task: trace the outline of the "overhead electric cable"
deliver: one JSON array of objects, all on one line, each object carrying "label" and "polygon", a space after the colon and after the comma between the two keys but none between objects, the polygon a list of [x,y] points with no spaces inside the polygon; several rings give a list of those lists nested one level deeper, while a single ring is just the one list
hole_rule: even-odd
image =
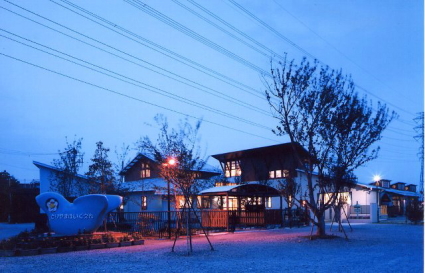
[{"label": "overhead electric cable", "polygon": [[192,87],[223,99],[247,108],[255,111],[269,116],[269,112],[252,105],[244,102],[231,96],[210,88],[186,78],[178,75],[172,72],[157,66],[138,57],[127,53],[123,51],[97,40],[75,31],[74,32],[79,34],[94,41],[110,48],[144,63],[148,64],[156,68],[164,71],[193,83],[210,90],[220,95],[214,94],[206,90],[204,90],[183,81],[174,78],[170,76],[152,69],[146,66],[140,64],[118,55],[110,51],[101,48],[77,38],[55,29],[17,13],[0,6],[3,9],[28,20],[34,23],[38,24],[51,30],[59,33],[67,37],[109,54],[126,61],[154,72]]},{"label": "overhead electric cable", "polygon": [[[269,53],[269,56],[278,57],[283,60],[286,58],[277,53],[268,47],[261,43],[256,40],[249,35],[240,30],[229,23],[223,19],[193,0],[188,0],[188,3],[189,2],[221,23],[229,28],[243,37]],[[219,29],[236,39],[236,36],[225,30],[209,20],[204,17],[198,13],[195,12],[194,14],[201,18],[205,18],[204,20]],[[178,0],[173,0],[174,2],[178,2]]]},{"label": "overhead electric cable", "polygon": [[2,148],[0,148],[0,153],[5,154],[14,155],[31,156],[39,156],[52,155],[56,155],[60,153],[41,153],[29,152],[25,152],[17,150]]},{"label": "overhead electric cable", "polygon": [[[271,130],[271,129],[262,125],[222,111],[194,101],[171,93],[139,81],[94,64],[75,57],[71,55],[65,53],[32,41],[28,39],[22,37],[11,33],[0,28],[1,31],[7,32],[20,38],[31,42],[38,45],[72,58],[81,62],[85,63],[113,74],[117,76],[111,75],[88,66],[80,64],[68,59],[62,57],[34,47],[21,42],[6,36],[0,34],[0,36],[40,51],[50,55],[83,67],[107,76],[141,88],[149,91],[181,102],[187,104],[224,116],[233,119],[261,128]],[[118,78],[120,77],[124,79]]]},{"label": "overhead electric cable", "polygon": [[[155,43],[119,26],[116,24],[112,23],[101,17],[93,14],[94,18],[101,18],[98,20],[107,21],[110,27],[104,25],[94,20],[56,2],[52,0],[50,1],[70,11],[118,34],[139,44],[190,67],[198,71],[216,79],[247,93],[263,99],[263,97],[259,95],[259,91],[250,87],[216,71],[194,61],[170,50]],[[101,44],[119,51],[119,50],[94,39],[86,35],[38,14],[14,3],[7,0],[2,0],[14,6],[34,15],[86,38],[97,42]],[[0,8],[37,23],[42,24],[6,8],[0,5]],[[91,13],[90,12],[78,7],[82,10],[87,13]],[[126,35],[118,31],[118,29],[129,35]],[[70,3],[70,5],[78,6]],[[127,36],[130,35],[134,38]],[[67,0],[62,2],[68,2]]]},{"label": "overhead electric cable", "polygon": [[134,7],[146,13],[168,25],[181,32],[198,41],[224,55],[247,67],[252,69],[264,75],[271,77],[270,73],[236,54],[230,51],[190,29],[151,7],[145,3],[139,0],[123,0],[128,3]]},{"label": "overhead electric cable", "polygon": [[[194,61],[145,38],[120,26],[119,25],[109,21],[104,18],[93,13],[73,3],[66,0],[58,0],[67,4],[80,11],[108,25],[107,26],[84,15],[61,4],[53,0],[49,0],[52,2],[78,15],[122,36],[159,53],[194,69],[198,71],[223,82],[250,94],[260,98],[264,97],[259,95],[259,91],[234,79]],[[122,33],[130,35],[130,37]]]},{"label": "overhead electric cable", "polygon": [[[232,4],[242,11],[265,28],[291,45],[295,48],[297,49],[307,56],[325,65],[326,65],[324,62],[317,58],[313,55],[296,44],[286,37],[262,20],[256,16],[237,2],[233,0],[229,0]],[[355,86],[367,93],[385,102],[393,107],[411,115],[413,115],[413,114],[407,111],[392,103],[386,101],[373,93],[362,87],[356,84],[355,85]]]},{"label": "overhead electric cable", "polygon": [[[369,75],[377,81],[384,85],[389,89],[395,92],[392,88],[388,86],[385,82],[381,80],[373,74],[368,70],[358,64],[351,58],[344,53],[312,29],[306,24],[286,9],[277,0],[273,0],[279,7],[296,20],[305,27],[311,32],[341,55],[349,61],[359,68],[364,72]],[[407,96],[405,96],[403,92],[397,92],[398,97],[400,95],[409,100],[411,100],[411,98]],[[191,1],[193,0],[188,0]]]},{"label": "overhead electric cable", "polygon": [[[244,33],[236,30],[238,29],[232,28],[232,29],[245,38],[249,40],[258,46],[259,46],[266,51],[259,50],[259,48],[249,43],[217,24],[182,3],[178,0],[171,0],[175,3],[189,12],[211,25],[223,32],[229,36],[262,55],[270,59],[273,56],[277,56],[278,54],[274,52],[270,49],[259,43]],[[193,4],[200,8],[212,16],[212,13],[207,10],[201,6],[194,2],[189,0]],[[230,25],[226,24],[227,27],[233,27]],[[217,16],[213,18],[221,19]],[[219,21],[223,23],[223,20]]]},{"label": "overhead electric cable", "polygon": [[[0,55],[8,58],[40,69],[58,75],[87,85],[110,93],[121,96],[125,98],[133,100],[152,106],[165,110],[181,115],[198,120],[200,119],[192,115],[188,114],[163,106],[137,98],[109,88],[103,87],[99,85],[83,80],[77,78],[45,67],[20,59],[4,53],[0,52]],[[259,135],[251,133],[219,123],[205,119],[202,121],[221,127],[253,136],[261,138],[275,142],[279,142],[272,139]]]}]

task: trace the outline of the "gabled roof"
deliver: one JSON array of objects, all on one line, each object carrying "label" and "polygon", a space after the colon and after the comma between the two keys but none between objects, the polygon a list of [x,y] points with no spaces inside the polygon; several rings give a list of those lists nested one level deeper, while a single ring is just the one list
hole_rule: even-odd
[{"label": "gabled roof", "polygon": [[237,160],[242,158],[259,156],[263,156],[266,154],[284,154],[282,153],[293,154],[293,145],[295,145],[295,149],[302,155],[307,156],[309,152],[300,145],[301,144],[295,143],[296,144],[289,143],[285,143],[276,145],[261,147],[251,149],[236,151],[225,153],[213,155],[211,156],[222,162],[232,160]]},{"label": "gabled roof", "polygon": [[[119,174],[121,175],[125,175],[134,165],[142,159],[146,159],[151,162],[157,164],[158,164],[156,160],[155,160],[153,156],[145,155],[147,154],[138,153],[135,158],[124,167]],[[213,175],[220,175],[220,173],[215,170],[214,167],[211,166],[207,164],[199,171],[206,173],[209,173]]]},{"label": "gabled roof", "polygon": [[278,196],[280,195],[279,191],[272,187],[254,182],[252,183],[242,184],[238,185],[224,186],[215,187],[203,190],[199,194],[203,195],[216,196],[224,195],[235,196]]},{"label": "gabled roof", "polygon": [[[40,169],[45,168],[43,169],[48,169],[55,172],[61,172],[63,171],[58,168],[57,167],[42,163],[41,162],[33,161],[33,164],[39,168]],[[82,179],[87,180],[88,180],[88,177],[84,175],[78,174],[76,176]]]},{"label": "gabled roof", "polygon": [[156,162],[154,158],[145,154],[139,153],[138,153],[135,158],[131,161],[121,170],[119,174],[122,175],[123,175],[130,169],[138,162],[142,159],[144,158],[147,159],[152,162]]},{"label": "gabled roof", "polygon": [[403,190],[399,190],[390,188],[379,187],[379,186],[369,184],[365,184],[357,182],[356,185],[357,185],[364,188],[368,188],[371,190],[379,190],[382,192],[386,192],[395,194],[403,196],[414,197],[419,197],[422,195],[420,194],[415,192]]}]

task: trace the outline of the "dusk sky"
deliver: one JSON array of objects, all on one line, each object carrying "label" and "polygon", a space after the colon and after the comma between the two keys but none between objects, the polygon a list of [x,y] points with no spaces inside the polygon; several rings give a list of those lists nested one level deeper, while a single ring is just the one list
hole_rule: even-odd
[{"label": "dusk sky", "polygon": [[[201,143],[205,153],[209,155],[278,144],[288,142],[289,138],[275,136],[271,131],[278,123],[273,117],[264,95],[264,80],[269,80],[270,60],[276,62],[285,54],[298,63],[304,55],[312,62],[315,57],[322,64],[351,75],[360,95],[366,95],[375,104],[380,101],[396,112],[400,118],[392,122],[377,145],[381,147],[379,158],[358,169],[356,173],[360,182],[367,183],[377,174],[394,182],[419,183],[421,164],[418,155],[420,143],[413,138],[418,135],[414,118],[424,110],[424,6],[421,0],[365,1],[351,1],[331,0],[322,1],[252,0],[175,0],[163,1],[127,0],[121,1],[1,0],[0,5],[0,171],[6,170],[22,182],[29,182],[39,176],[37,167],[32,164],[33,160],[50,164],[66,146],[66,137],[71,141],[82,137],[85,164],[81,173],[86,172],[98,140],[111,149],[110,158],[116,160],[114,152],[124,144],[134,147],[140,137],[147,135],[154,139],[159,131],[153,119],[159,113],[167,117],[172,127],[187,115],[193,124],[197,118],[202,118]],[[210,165],[219,165],[212,158]],[[133,150],[129,160],[137,152]]]}]

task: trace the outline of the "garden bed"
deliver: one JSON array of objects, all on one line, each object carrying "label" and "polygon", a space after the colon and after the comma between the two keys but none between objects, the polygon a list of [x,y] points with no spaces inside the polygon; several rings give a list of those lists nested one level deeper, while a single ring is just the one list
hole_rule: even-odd
[{"label": "garden bed", "polygon": [[16,236],[0,241],[0,257],[27,256],[58,253],[64,253],[74,251],[90,250],[138,245],[143,245],[144,241],[139,233],[129,233],[107,232],[88,234],[81,234],[73,236],[58,236],[50,234],[41,234],[25,231]]}]

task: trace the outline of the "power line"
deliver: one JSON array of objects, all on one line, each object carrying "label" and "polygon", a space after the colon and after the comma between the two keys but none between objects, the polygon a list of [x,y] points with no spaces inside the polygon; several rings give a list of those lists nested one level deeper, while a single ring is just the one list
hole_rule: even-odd
[{"label": "power line", "polygon": [[247,67],[252,69],[264,75],[272,76],[266,71],[254,64],[234,53],[228,50],[214,42],[208,39],[194,31],[184,26],[176,21],[156,10],[141,1],[137,0],[123,0],[128,3],[134,7],[148,14],[166,24],[181,32],[194,39],[224,55]]},{"label": "power line", "polygon": [[[251,95],[261,98],[264,98],[259,95],[259,91],[234,79],[205,66],[166,48],[120,26],[103,18],[68,1],[64,0],[59,0],[92,17],[103,22],[104,24],[94,20],[53,0],[49,0],[52,2],[78,15],[122,36],[172,59],[196,70],[218,80],[219,80]],[[60,25],[63,27],[68,29],[67,27]],[[50,20],[45,18],[46,20]]]},{"label": "power line", "polygon": [[226,26],[236,32],[243,37],[247,39],[261,48],[267,52],[263,51],[249,43],[217,24],[187,6],[183,4],[177,0],[171,0],[175,3],[199,18],[218,29],[234,39],[257,52],[263,56],[270,58],[272,56],[278,56],[283,59],[284,58],[269,48],[260,43],[246,34],[240,31],[216,15],[199,4],[191,0],[188,1],[206,13]]},{"label": "power line", "polygon": [[[320,35],[312,29],[306,24],[282,6],[277,0],[273,0],[279,7],[296,20],[309,30],[311,32],[341,55],[356,66],[376,80],[382,84],[383,84],[389,89],[393,91],[396,91],[391,88],[384,82],[374,75],[368,70],[358,64],[352,59],[343,52],[336,47]],[[399,92],[398,95],[400,95],[410,100],[410,98],[406,96],[405,96],[403,92]]]},{"label": "power line", "polygon": [[[192,115],[188,114],[163,106],[150,102],[128,95],[121,92],[110,89],[93,83],[70,76],[60,72],[55,71],[39,65],[14,57],[4,53],[0,52],[0,56],[1,55],[8,58],[40,69],[75,81],[113,94],[121,96],[125,98],[129,99],[149,105],[181,115],[192,118],[196,120],[200,119]],[[279,142],[272,139],[259,135],[251,133],[219,123],[204,119],[201,120],[211,124],[228,129],[246,134],[275,142]]]},{"label": "power line", "polygon": [[[177,53],[159,45],[111,22],[86,10],[85,10],[78,6],[67,1],[61,0],[90,15],[104,22],[108,22],[109,27],[58,3],[52,0],[49,0],[52,2],[63,8],[68,10],[99,25],[116,33],[130,40],[183,64],[202,73],[225,83],[249,94],[260,98],[264,98],[258,94],[258,90],[252,88],[225,75],[196,62]],[[125,54],[125,53],[117,49],[86,35],[38,14],[23,7],[6,0],[4,1],[10,4],[29,13],[68,30],[79,35]],[[25,18],[38,24],[42,24],[22,15],[8,9],[4,7],[0,6],[0,8],[19,16]],[[51,29],[50,27],[46,26],[46,27]]]},{"label": "power line", "polygon": [[[125,58],[114,53],[89,43],[70,35],[29,18],[21,14],[16,13],[4,7],[0,6],[3,9],[16,15],[26,19],[65,36],[101,51],[146,69],[163,76],[184,84],[217,97],[224,100],[255,111],[266,115],[270,116],[269,112],[262,109],[253,105],[242,101],[229,95],[219,91],[198,83],[187,78],[170,71],[146,61],[138,57],[111,46],[107,44],[88,36],[69,28],[50,20],[54,23],[84,37],[114,50],[125,55],[144,63],[154,67],[155,68],[170,74],[183,80],[180,80],[133,61],[127,58]],[[46,17],[38,16],[46,20],[50,19],[44,18]]]},{"label": "power line", "polygon": [[[141,88],[161,95],[205,110],[233,119],[264,129],[272,130],[271,129],[262,125],[242,118],[219,110],[208,106],[174,94],[139,81],[94,64],[75,57],[71,55],[64,53],[54,49],[32,41],[4,30],[0,28],[0,30],[16,36],[22,39],[29,41],[38,45],[72,58],[108,72],[113,74],[117,76],[114,76],[90,67],[75,62],[51,53],[45,51],[26,44],[2,35],[0,36],[40,51],[47,54],[86,68],[99,73],[107,76]],[[120,77],[125,79],[118,78]]]},{"label": "power line", "polygon": [[[229,0],[232,4],[248,15],[248,16],[273,33],[300,51],[307,56],[325,65],[327,65],[325,63],[301,47],[299,46],[288,38],[283,35],[265,22],[256,16],[244,7],[233,0]],[[355,85],[356,87],[370,95],[375,97],[382,101],[383,101],[395,108],[408,114],[413,115],[413,114],[405,110],[394,104],[390,103],[364,88],[356,84]]]},{"label": "power line", "polygon": [[[212,17],[226,26],[260,47],[264,49],[271,54],[278,57],[284,61],[285,57],[281,56],[272,50],[251,37],[238,29],[221,18],[201,5],[193,0],[187,0],[191,3]],[[211,21],[193,10],[182,4],[177,0],[171,0],[174,2],[210,24],[237,40],[242,42],[251,48],[252,46],[243,41],[234,35]],[[396,121],[414,126],[412,124],[400,119],[396,119]],[[354,63],[354,62],[336,48],[330,44],[336,50]],[[296,18],[291,14],[278,3],[275,1],[278,5],[292,16]],[[358,86],[362,91],[369,92],[365,89],[359,86]],[[318,34],[311,30],[314,33],[322,39]],[[383,100],[382,97],[378,99]],[[305,25],[307,28],[309,27]]]},{"label": "power line", "polygon": [[25,152],[17,150],[8,149],[4,148],[0,148],[0,153],[3,154],[15,155],[28,156],[40,156],[53,155],[57,155],[60,153],[41,153],[29,152]]},{"label": "power line", "polygon": [[[198,8],[229,28],[240,35],[266,51],[272,56],[274,56],[278,57],[284,61],[285,57],[280,55],[268,47],[261,43],[256,40],[247,34],[243,32],[229,23],[201,5],[193,0],[188,0],[191,4],[195,5]],[[236,36],[224,30],[217,25],[206,19],[211,24],[215,26],[232,37],[236,37]],[[200,15],[196,15],[203,19],[204,17]],[[173,0],[175,2],[179,0]]]}]

